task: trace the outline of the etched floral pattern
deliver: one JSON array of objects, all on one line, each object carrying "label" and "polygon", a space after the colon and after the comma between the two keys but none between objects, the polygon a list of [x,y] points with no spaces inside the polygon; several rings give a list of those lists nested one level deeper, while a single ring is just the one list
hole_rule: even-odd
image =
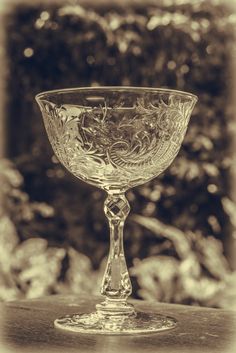
[{"label": "etched floral pattern", "polygon": [[110,187],[115,188],[127,189],[136,185],[141,184],[160,174],[172,161],[178,152],[185,134],[191,112],[195,103],[194,99],[183,99],[180,95],[172,94],[165,95],[163,94],[149,100],[146,96],[136,98],[133,105],[127,107],[122,104],[109,106],[104,98],[103,104],[92,106],[65,104],[58,105],[45,100],[40,101],[47,133],[55,153],[64,166],[79,178],[108,190]]}]

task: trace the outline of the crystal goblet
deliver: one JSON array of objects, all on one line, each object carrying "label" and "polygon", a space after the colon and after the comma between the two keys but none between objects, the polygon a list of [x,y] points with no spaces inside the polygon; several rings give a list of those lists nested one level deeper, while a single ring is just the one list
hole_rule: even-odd
[{"label": "crystal goblet", "polygon": [[107,334],[129,334],[155,332],[170,329],[176,327],[176,319],[149,312],[137,311],[127,300],[131,293],[132,289],[125,258],[123,244],[123,226],[130,209],[125,193],[128,189],[144,183],[156,177],[168,167],[177,155],[186,132],[191,113],[197,100],[196,95],[176,90],[138,87],[98,87],[94,88],[81,88],[65,89],[43,92],[37,95],[36,99],[40,107],[49,139],[55,154],[60,161],[70,172],[83,181],[101,188],[107,192],[104,208],[110,226],[110,250],[106,268],[101,287],[101,293],[105,298],[104,302],[96,305],[96,311],[89,313],[77,313],[54,320],[55,327],[77,332]]}]

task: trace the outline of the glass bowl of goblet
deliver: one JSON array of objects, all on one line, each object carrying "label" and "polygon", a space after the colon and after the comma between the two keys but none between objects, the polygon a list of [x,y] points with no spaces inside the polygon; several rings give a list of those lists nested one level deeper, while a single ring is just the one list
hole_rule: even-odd
[{"label": "glass bowl of goblet", "polygon": [[170,165],[178,153],[185,135],[190,117],[197,99],[195,95],[186,92],[169,89],[137,87],[124,87],[94,87],[63,89],[39,93],[36,98],[42,113],[46,131],[54,152],[61,163],[75,176],[81,180],[102,189],[108,194],[104,204],[104,211],[110,227],[110,249],[106,268],[101,287],[101,293],[105,299],[102,303],[98,304],[92,313],[77,313],[56,319],[54,323],[55,327],[71,331],[98,334],[131,334],[156,332],[174,328],[177,321],[173,318],[158,314],[136,310],[132,304],[126,301],[132,291],[131,283],[125,259],[123,243],[123,229],[125,220],[131,209],[124,193],[129,189],[147,182],[156,177]]}]

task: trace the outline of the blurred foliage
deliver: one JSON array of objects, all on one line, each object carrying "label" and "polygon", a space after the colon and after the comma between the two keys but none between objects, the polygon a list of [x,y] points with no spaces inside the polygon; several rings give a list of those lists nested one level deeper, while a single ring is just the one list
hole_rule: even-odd
[{"label": "blurred foliage", "polygon": [[[21,245],[42,249],[42,257],[48,262],[47,252],[52,250],[52,277],[39,294],[59,292],[65,290],[91,290],[96,281],[86,285],[80,266],[85,274],[96,278],[101,274],[100,264],[108,250],[108,230],[103,212],[104,193],[77,180],[64,170],[52,154],[37,106],[34,102],[34,95],[40,91],[65,87],[108,85],[127,85],[175,88],[196,93],[199,98],[181,151],[172,166],[156,180],[129,191],[127,195],[135,216],[128,219],[125,234],[128,265],[136,258],[133,269],[134,295],[151,299],[219,306],[226,306],[232,289],[233,275],[230,251],[235,241],[235,205],[230,198],[231,188],[231,174],[235,162],[232,155],[232,134],[236,131],[231,98],[232,74],[232,52],[235,40],[234,32],[236,17],[225,4],[214,1],[179,1],[175,0],[139,3],[128,2],[125,8],[117,3],[83,3],[83,7],[64,3],[43,5],[31,4],[14,6],[7,16],[9,74],[7,87],[9,92],[7,115],[9,138],[8,154],[24,178],[22,189],[16,188],[19,201],[11,205],[6,213],[18,243],[8,251],[13,255]],[[16,266],[15,280],[20,281],[19,272],[30,265],[26,262]],[[22,296],[31,291],[25,284],[15,284]],[[189,249],[189,258],[179,248],[181,243]],[[72,266],[79,273],[65,275]],[[31,273],[21,276],[27,282]],[[202,289],[199,294],[197,282]]]},{"label": "blurred foliage", "polygon": [[[41,220],[54,217],[54,211],[48,204],[31,202],[28,195],[22,191],[23,178],[12,163],[7,160],[0,160],[0,182],[2,186],[0,198],[0,300],[11,300],[17,298],[32,298],[44,295],[60,293],[64,294],[73,293],[77,294],[90,293],[98,294],[99,287],[105,267],[105,260],[100,266],[99,270],[94,270],[89,258],[69,246],[64,248],[52,246],[47,240],[39,237],[37,233],[29,239],[21,241],[15,225],[18,222],[34,223],[39,215]],[[168,256],[162,255],[150,256],[143,260],[134,259],[134,265],[131,269],[131,275],[137,278],[140,287],[138,293],[143,299],[199,305],[222,307],[231,309],[235,307],[236,272],[232,272],[223,253],[222,243],[218,240],[211,236],[205,237],[199,232],[194,233],[190,231],[184,232],[172,226],[167,225],[154,218],[137,215],[133,215],[132,220],[138,224],[149,229],[155,237],[165,239],[162,243],[156,246],[160,255],[165,249],[175,248],[176,256]],[[236,206],[230,199],[224,199],[229,213],[235,211]],[[236,213],[233,212],[233,223],[236,219]]]},{"label": "blurred foliage", "polygon": [[[230,270],[228,262],[223,254],[223,250],[222,243],[218,240],[211,236],[205,237],[199,231],[195,233],[188,231],[185,233],[174,227],[166,225],[156,219],[137,215],[133,216],[134,221],[147,228],[158,237],[164,237],[165,241],[161,246],[162,249],[172,247],[176,250],[176,257],[161,255],[151,256],[143,260],[135,259],[134,266],[131,270],[131,274],[137,277],[140,286],[139,295],[145,299],[188,304],[190,303],[200,305],[222,307],[231,309],[236,307],[236,273]],[[159,253],[162,253],[160,248]]]},{"label": "blurred foliage", "polygon": [[[97,282],[101,277],[100,273],[92,270],[92,265],[89,258],[70,247],[65,248],[61,248],[50,245],[47,240],[39,237],[37,233],[32,235],[31,239],[22,240],[16,229],[16,224],[27,222],[27,224],[36,222],[39,216],[41,220],[54,217],[54,211],[49,205],[42,203],[31,202],[27,194],[22,191],[23,178],[12,163],[7,160],[0,160],[0,182],[2,186],[0,193],[0,300],[10,300],[18,298],[32,298],[44,295],[56,293],[98,293],[98,286]],[[90,277],[90,281],[86,280]]]}]

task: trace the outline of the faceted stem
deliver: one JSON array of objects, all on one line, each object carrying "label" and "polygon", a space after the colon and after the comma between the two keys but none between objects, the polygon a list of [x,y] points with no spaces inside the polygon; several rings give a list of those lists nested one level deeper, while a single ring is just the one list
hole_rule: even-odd
[{"label": "faceted stem", "polygon": [[105,302],[97,306],[98,312],[113,315],[129,314],[135,312],[131,304],[127,304],[126,300],[132,291],[131,283],[126,263],[123,245],[123,230],[124,222],[130,211],[130,206],[124,194],[109,194],[104,205],[104,210],[109,222],[110,232],[110,248],[108,260],[102,283],[101,292],[106,298]]}]

